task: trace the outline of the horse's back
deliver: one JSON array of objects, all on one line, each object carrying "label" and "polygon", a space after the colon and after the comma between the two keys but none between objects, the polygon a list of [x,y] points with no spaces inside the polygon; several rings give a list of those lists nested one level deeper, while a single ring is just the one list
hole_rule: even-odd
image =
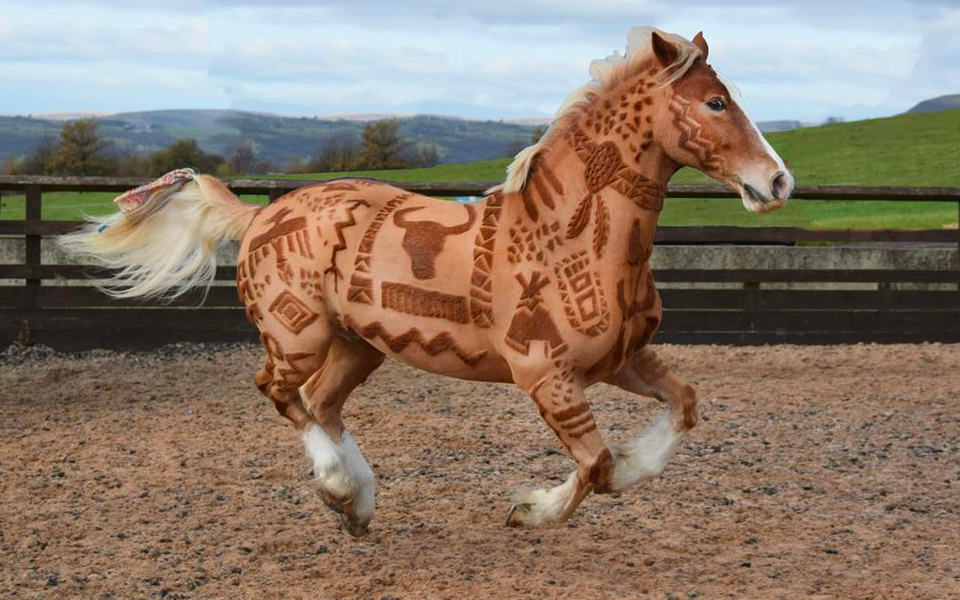
[{"label": "horse's back", "polygon": [[484,330],[474,326],[470,302],[474,244],[482,217],[482,206],[435,199],[378,182],[363,180],[341,180],[294,190],[261,211],[245,235],[238,264],[238,289],[251,317],[263,331],[278,329],[287,337],[307,321],[324,321],[361,337],[388,355],[423,369],[457,377],[486,380],[509,380],[509,370],[489,345]]}]

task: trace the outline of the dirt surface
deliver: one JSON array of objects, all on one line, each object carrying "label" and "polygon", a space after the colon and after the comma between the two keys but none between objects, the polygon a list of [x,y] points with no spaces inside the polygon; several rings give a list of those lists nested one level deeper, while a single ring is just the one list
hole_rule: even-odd
[{"label": "dirt surface", "polygon": [[[700,390],[702,418],[662,477],[619,496],[590,496],[567,525],[519,531],[502,526],[514,488],[559,484],[572,466],[526,397],[513,387],[447,380],[389,362],[353,395],[345,417],[377,474],[378,511],[369,538],[355,540],[342,533],[312,487],[299,438],[250,383],[263,355],[254,346],[178,346],[143,354],[97,352],[73,356],[9,349],[0,362],[0,598],[368,598],[372,599],[481,598],[960,598],[960,347],[947,345],[857,347],[773,347],[661,346],[661,353]],[[624,440],[645,428],[660,410],[656,403],[599,384],[587,392],[608,441]]]}]

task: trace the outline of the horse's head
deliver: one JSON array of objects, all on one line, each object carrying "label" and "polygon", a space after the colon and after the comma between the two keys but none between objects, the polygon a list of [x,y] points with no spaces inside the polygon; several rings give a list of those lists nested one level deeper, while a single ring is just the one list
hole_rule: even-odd
[{"label": "horse's head", "polygon": [[[717,74],[707,63],[708,45],[700,32],[691,43],[699,49],[699,57],[685,65],[684,53],[677,42],[653,31],[651,43],[655,60],[667,80],[666,102],[659,112],[657,121],[654,125],[659,143],[669,158],[682,165],[698,169],[740,194],[745,207],[752,212],[766,212],[782,207],[794,188],[793,176],[782,160],[764,138],[747,112],[737,88]],[[681,76],[673,78],[669,75],[681,66],[686,67]]]}]

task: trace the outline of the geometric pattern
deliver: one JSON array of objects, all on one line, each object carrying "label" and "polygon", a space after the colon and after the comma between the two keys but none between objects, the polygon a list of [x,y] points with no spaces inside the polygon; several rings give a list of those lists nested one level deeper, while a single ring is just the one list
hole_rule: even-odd
[{"label": "geometric pattern", "polygon": [[269,308],[269,312],[274,315],[283,326],[295,334],[299,333],[319,316],[311,310],[292,294],[285,289],[272,303]]}]

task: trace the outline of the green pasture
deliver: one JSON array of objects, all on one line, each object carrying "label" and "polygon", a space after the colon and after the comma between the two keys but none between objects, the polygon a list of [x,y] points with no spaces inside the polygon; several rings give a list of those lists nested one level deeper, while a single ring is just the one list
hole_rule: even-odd
[{"label": "green pasture", "polygon": [[[111,213],[117,210],[112,200],[120,194],[116,192],[44,192],[43,197],[41,218],[48,220],[80,220],[85,215],[97,216]],[[7,220],[21,220],[25,218],[25,200],[23,195],[3,196],[0,200],[0,219]],[[243,196],[244,200],[253,203],[267,203],[267,196]]]},{"label": "green pasture", "polygon": [[[767,135],[769,140],[794,171],[798,185],[822,184],[960,187],[960,109],[821,126]],[[792,201],[783,209],[764,216],[746,212],[738,200],[671,199],[666,204],[660,223],[666,225],[791,226],[821,228],[939,228],[957,225],[957,207],[955,203],[859,202]],[[365,172],[287,175],[280,178],[320,180],[348,176],[370,177],[401,182],[497,181],[503,178],[508,158],[463,164],[445,164],[430,168]],[[113,212],[112,193],[53,192],[44,194],[43,219],[77,219],[83,213],[96,215]],[[24,201],[22,196],[2,197],[0,219],[24,219]],[[672,181],[687,183],[708,182],[707,177],[685,168]],[[265,202],[265,197],[249,197],[250,202]]]}]

